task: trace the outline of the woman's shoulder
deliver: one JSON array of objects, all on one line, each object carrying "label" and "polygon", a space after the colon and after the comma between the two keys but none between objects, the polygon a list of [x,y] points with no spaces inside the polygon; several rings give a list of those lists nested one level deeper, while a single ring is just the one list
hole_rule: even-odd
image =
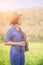
[{"label": "woman's shoulder", "polygon": [[14,29],[15,31],[15,27],[14,26],[10,26],[8,30],[6,31],[11,32],[12,30],[12,33]]},{"label": "woman's shoulder", "polygon": [[9,29],[7,30],[7,34],[9,35],[13,35],[16,34],[16,31],[14,26],[13,26],[9,27]]}]

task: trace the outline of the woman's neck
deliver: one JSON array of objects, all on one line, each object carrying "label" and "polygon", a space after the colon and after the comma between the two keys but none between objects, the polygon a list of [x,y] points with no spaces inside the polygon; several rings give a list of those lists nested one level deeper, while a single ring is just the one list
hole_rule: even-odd
[{"label": "woman's neck", "polygon": [[20,30],[20,26],[18,25],[14,25],[17,30],[19,31]]},{"label": "woman's neck", "polygon": [[19,28],[19,25],[13,25],[17,28]]}]

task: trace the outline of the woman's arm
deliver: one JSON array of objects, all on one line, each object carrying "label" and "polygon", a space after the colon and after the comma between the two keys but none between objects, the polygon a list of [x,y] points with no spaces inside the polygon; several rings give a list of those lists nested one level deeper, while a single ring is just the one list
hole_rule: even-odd
[{"label": "woman's arm", "polygon": [[25,46],[26,44],[26,42],[24,41],[20,42],[6,42],[3,44],[7,45],[18,46]]}]

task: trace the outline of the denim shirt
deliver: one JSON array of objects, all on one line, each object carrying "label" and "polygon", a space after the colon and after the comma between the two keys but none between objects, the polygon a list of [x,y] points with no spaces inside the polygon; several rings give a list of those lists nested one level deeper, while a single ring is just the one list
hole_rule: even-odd
[{"label": "denim shirt", "polygon": [[[22,41],[21,36],[21,35],[16,29],[14,26],[10,26],[12,27],[8,30],[4,40],[4,42],[10,42],[8,41],[17,42],[21,42]],[[19,46],[11,46],[11,50],[12,49],[15,51],[20,51],[21,47]],[[25,38],[25,33],[24,36]]]}]

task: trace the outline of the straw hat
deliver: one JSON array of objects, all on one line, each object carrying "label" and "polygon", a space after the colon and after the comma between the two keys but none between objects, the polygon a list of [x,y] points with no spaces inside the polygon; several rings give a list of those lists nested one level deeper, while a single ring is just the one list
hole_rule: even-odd
[{"label": "straw hat", "polygon": [[16,21],[16,20],[20,18],[20,16],[21,16],[23,15],[17,12],[14,12],[11,18],[10,23],[10,24],[14,24]]}]

